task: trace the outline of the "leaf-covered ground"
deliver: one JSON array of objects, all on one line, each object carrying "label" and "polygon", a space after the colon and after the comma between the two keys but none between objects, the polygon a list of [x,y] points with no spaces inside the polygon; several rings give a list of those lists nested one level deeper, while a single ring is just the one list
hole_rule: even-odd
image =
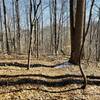
[{"label": "leaf-covered ground", "polygon": [[[88,84],[85,90],[80,89],[81,86],[83,82],[78,66],[76,66],[68,64],[67,65],[67,60],[63,58],[59,58],[55,59],[51,58],[43,59],[44,58],[37,60],[35,59],[31,61],[32,64],[51,65],[51,66],[54,65],[56,66],[52,68],[43,66],[31,68],[30,70],[26,70],[28,69],[23,67],[7,66],[8,65],[2,66],[0,68],[0,100],[100,100],[100,68],[99,63],[96,67],[97,64],[93,63],[89,64],[90,65],[84,64],[83,65],[84,70],[88,77]],[[12,58],[9,60],[4,58],[4,60],[1,59],[0,61],[3,62],[12,62],[27,63],[27,61],[25,59],[15,60]],[[64,62],[66,62],[66,63],[62,63]]]}]

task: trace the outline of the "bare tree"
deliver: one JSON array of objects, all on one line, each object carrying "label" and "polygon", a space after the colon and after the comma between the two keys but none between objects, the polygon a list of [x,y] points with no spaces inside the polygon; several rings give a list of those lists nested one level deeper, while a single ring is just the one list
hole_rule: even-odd
[{"label": "bare tree", "polygon": [[98,15],[99,19],[98,17],[97,29],[96,40],[96,61],[99,61],[100,59],[100,8],[98,8],[99,12],[98,10]]},{"label": "bare tree", "polygon": [[[82,75],[84,79],[84,84],[82,88],[85,88],[87,83],[86,78],[86,76],[81,66],[81,56],[84,45],[85,39],[87,35],[90,23],[92,10],[94,2],[94,0],[92,2],[90,12],[89,19],[86,31],[83,36],[82,45],[81,47],[81,36],[83,33],[84,18],[85,3],[86,1],[84,0],[80,1],[82,0],[77,0],[77,6],[75,19],[74,21],[73,8],[72,9],[71,7],[73,7],[73,1],[74,0],[70,1],[70,20],[71,30],[71,48],[72,46],[71,51],[71,57],[69,61],[70,62],[74,64],[80,65],[79,66],[80,70]],[[74,23],[75,21],[75,25]]]},{"label": "bare tree", "polygon": [[20,21],[19,8],[19,0],[15,0],[15,4],[16,16],[16,27],[17,39],[17,52],[19,55],[20,51]]},{"label": "bare tree", "polygon": [[26,15],[25,13],[26,17],[26,29],[24,37],[25,35],[25,52],[28,53],[28,49],[29,45],[28,43],[30,35],[29,32],[29,3],[27,1],[25,4],[25,9]]},{"label": "bare tree", "polygon": [[15,29],[15,6],[14,2],[15,4],[14,0],[12,0],[12,7],[13,19],[13,34],[14,32],[13,42],[14,52],[16,52],[15,39],[16,39],[15,35],[16,37],[15,32],[16,34]]},{"label": "bare tree", "polygon": [[1,11],[2,13],[1,8],[1,0],[0,3],[0,39],[2,51],[3,53],[3,29],[2,20],[2,16]]},{"label": "bare tree", "polygon": [[57,0],[54,0],[53,3],[53,8],[54,8],[53,12],[54,10],[53,14],[54,12],[53,19],[53,29],[54,37],[55,49],[55,54],[57,57],[57,25],[56,27],[57,23]]},{"label": "bare tree", "polygon": [[9,45],[8,38],[7,27],[6,14],[6,9],[5,0],[3,0],[3,9],[4,21],[5,33],[5,38],[6,46],[6,50],[7,54],[10,54]]},{"label": "bare tree", "polygon": [[[84,46],[86,37],[87,36],[90,25],[92,13],[92,11],[94,4],[95,0],[92,0],[91,6],[90,10],[88,23],[87,26],[85,33],[82,34],[84,34],[83,37],[82,44],[80,49],[79,60],[79,67],[84,80],[84,85],[82,87],[84,90],[86,88],[87,82],[86,76],[82,68],[81,63],[81,57]],[[84,2],[84,6],[85,8],[85,4],[86,0]]]},{"label": "bare tree", "polygon": [[50,18],[50,35],[51,33],[50,38],[50,49],[52,55],[53,53],[53,30],[52,25],[53,21],[52,16],[52,4],[51,0],[49,0],[49,6]]},{"label": "bare tree", "polygon": [[[32,30],[34,26],[34,31],[36,32],[36,21],[37,19],[36,19],[37,12],[40,5],[41,4],[41,0],[39,1],[39,3],[37,4],[37,6],[35,5],[36,4],[36,1],[33,0],[33,3],[34,3],[34,18],[32,19],[32,1],[30,0],[30,11],[29,11],[29,16],[30,16],[30,40],[29,40],[29,51],[28,51],[28,68],[27,69],[30,69],[30,55],[31,55],[31,45],[32,45]],[[36,33],[35,33],[36,36]],[[35,6],[36,6],[36,7]],[[36,38],[36,37],[35,38]]]},{"label": "bare tree", "polygon": [[41,27],[42,25],[41,30],[42,37],[41,35],[42,45],[42,49],[44,49],[44,44],[43,46],[44,40],[44,36],[43,25],[44,27],[43,18],[44,20],[43,13],[43,4],[41,0],[41,19],[42,22],[41,25],[42,23]]}]

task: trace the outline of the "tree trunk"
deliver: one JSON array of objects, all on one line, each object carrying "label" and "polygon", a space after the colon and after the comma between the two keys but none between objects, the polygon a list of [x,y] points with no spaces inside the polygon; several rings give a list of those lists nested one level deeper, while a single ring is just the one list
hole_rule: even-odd
[{"label": "tree trunk", "polygon": [[49,4],[50,16],[50,47],[51,55],[53,55],[53,35],[52,22],[52,4],[51,0],[49,0]]},{"label": "tree trunk", "polygon": [[12,7],[13,19],[13,34],[14,32],[13,42],[14,52],[16,52],[16,51],[15,38],[16,38],[15,35],[15,11],[14,0],[12,0]]},{"label": "tree trunk", "polygon": [[[41,36],[42,34],[41,38],[42,50],[45,51],[43,50],[44,48],[44,36],[43,25],[44,27],[43,18],[44,20],[43,13],[43,4],[41,2],[41,22],[42,20],[41,27]],[[43,53],[44,53],[45,52],[43,52]]]},{"label": "tree trunk", "polygon": [[81,36],[83,33],[84,18],[85,3],[85,0],[77,0],[77,6],[75,20],[75,27],[74,24],[74,19],[73,15],[74,17],[73,12],[73,2],[72,1],[74,0],[70,0],[70,17],[71,31],[71,57],[69,61],[74,64],[78,64],[77,65],[81,62],[79,60],[80,54],[81,40]]},{"label": "tree trunk", "polygon": [[[3,53],[3,27],[2,27],[2,14],[1,14],[1,4],[0,4],[0,43],[1,43],[1,48]],[[0,2],[1,3],[1,2]]]},{"label": "tree trunk", "polygon": [[36,56],[38,59],[39,55],[39,23],[37,18],[36,26],[37,24],[36,29],[36,41],[37,39],[36,44],[37,42],[36,48],[37,52],[36,50]]},{"label": "tree trunk", "polygon": [[[35,4],[37,3],[35,2],[37,1],[33,0],[35,11],[34,9],[34,19],[32,21],[32,1],[30,0],[30,9],[29,13],[30,21],[30,37],[29,44],[28,57],[28,65],[27,69],[30,69],[30,60],[31,52],[32,38],[32,30],[34,26],[34,29],[36,29],[36,15],[39,7],[41,3],[41,0],[39,2],[37,5],[37,6]],[[35,8],[35,6],[37,7]],[[36,31],[37,30],[35,30],[35,31]]]},{"label": "tree trunk", "polygon": [[57,1],[55,0],[53,2],[53,10],[54,8],[53,12],[54,10],[53,14],[54,12],[53,19],[53,28],[54,38],[55,50],[54,49],[55,52],[56,57],[57,55],[57,29],[56,24],[57,20],[56,16],[57,17],[56,11],[57,7]]},{"label": "tree trunk", "polygon": [[29,15],[30,19],[29,17],[30,23],[30,33],[29,44],[28,57],[28,68],[26,69],[30,69],[30,60],[31,52],[31,48],[32,36],[32,31],[33,27],[32,22],[32,1],[30,0],[30,4]]},{"label": "tree trunk", "polygon": [[10,54],[9,46],[8,37],[7,28],[6,15],[6,8],[4,0],[3,1],[3,7],[4,17],[4,21],[5,33],[5,38],[6,46],[6,50],[7,54]]},{"label": "tree trunk", "polygon": [[19,13],[19,0],[15,0],[15,4],[16,16],[16,29],[17,33],[16,31],[17,35],[17,54],[21,53],[20,52],[20,20],[19,16],[20,18]]}]

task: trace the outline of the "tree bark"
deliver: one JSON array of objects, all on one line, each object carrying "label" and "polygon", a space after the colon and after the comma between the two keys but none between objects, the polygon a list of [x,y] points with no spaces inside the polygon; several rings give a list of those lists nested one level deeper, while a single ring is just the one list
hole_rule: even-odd
[{"label": "tree bark", "polygon": [[70,14],[71,19],[70,17],[71,29],[71,55],[70,62],[74,64],[78,64],[77,65],[81,62],[79,61],[80,53],[81,41],[81,37],[83,33],[84,18],[85,3],[85,0],[77,0],[77,6],[75,20],[75,28],[74,25],[73,8],[71,8],[73,6],[73,2],[72,4],[71,0],[70,1],[71,5],[70,3]]},{"label": "tree bark", "polygon": [[56,12],[57,8],[57,1],[55,0],[53,2],[53,12],[54,10],[53,14],[54,12],[53,19],[53,28],[54,38],[55,50],[54,48],[55,54],[57,57],[57,27],[56,26],[57,22],[56,24],[57,20],[57,16]]},{"label": "tree bark", "polygon": [[52,18],[52,4],[51,0],[49,0],[49,5],[50,17],[50,47],[51,55],[53,55],[53,34],[52,21],[53,23]]},{"label": "tree bark", "polygon": [[[3,53],[3,26],[2,26],[2,14],[1,14],[1,4],[0,4],[0,43],[1,43],[1,48]],[[1,3],[1,2],[0,2]]]},{"label": "tree bark", "polygon": [[[34,10],[34,19],[32,19],[32,1],[30,0],[30,11],[29,11],[29,17],[30,17],[30,40],[29,40],[29,50],[28,50],[28,66],[27,69],[30,69],[31,44],[32,45],[32,31],[34,26],[34,29],[36,29],[36,15],[37,15],[37,11],[38,11],[38,9],[41,3],[41,0],[39,1],[39,3],[37,4],[37,6],[35,5],[36,4],[36,1],[33,0],[33,3],[34,3],[34,8],[36,9]],[[36,6],[36,7],[35,6]],[[36,31],[36,30],[35,30]],[[36,37],[35,38],[36,38]]]},{"label": "tree bark", "polygon": [[6,14],[6,8],[5,1],[3,0],[3,9],[4,17],[4,21],[5,33],[5,38],[6,46],[6,50],[7,54],[10,54],[9,45],[8,38],[7,27]]},{"label": "tree bark", "polygon": [[31,52],[31,48],[32,36],[32,31],[33,27],[32,22],[32,1],[31,0],[29,1],[30,3],[29,15],[30,19],[29,17],[30,23],[30,33],[29,44],[28,57],[28,68],[26,69],[30,69],[30,60]]},{"label": "tree bark", "polygon": [[14,52],[16,52],[16,48],[15,41],[16,36],[15,35],[16,31],[15,33],[15,9],[14,2],[15,4],[14,0],[12,0],[12,7],[13,19],[13,34],[14,32],[13,42]]},{"label": "tree bark", "polygon": [[19,9],[19,0],[15,0],[15,4],[16,16],[16,29],[17,33],[16,31],[17,35],[17,54],[21,53],[20,52],[20,22]]}]

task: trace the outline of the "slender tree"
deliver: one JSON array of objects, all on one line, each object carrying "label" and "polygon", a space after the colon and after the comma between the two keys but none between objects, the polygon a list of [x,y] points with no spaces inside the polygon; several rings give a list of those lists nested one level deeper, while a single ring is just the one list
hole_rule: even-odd
[{"label": "slender tree", "polygon": [[[33,26],[36,33],[36,20],[38,20],[36,19],[37,12],[39,7],[41,3],[41,0],[39,1],[39,3],[37,4],[37,6],[35,4],[36,4],[36,1],[33,0],[33,3],[34,3],[34,18],[32,19],[32,1],[30,0],[29,2],[30,2],[29,17],[30,17],[30,39],[29,39],[29,50],[28,50],[28,66],[27,69],[30,69],[31,44],[32,45],[32,30],[33,30]],[[35,33],[35,35],[37,34]],[[35,42],[36,42],[36,39]],[[36,7],[35,6],[36,6]],[[35,37],[36,38],[36,37]]]},{"label": "slender tree", "polygon": [[52,25],[53,21],[52,16],[52,4],[51,0],[49,0],[49,6],[50,18],[50,50],[52,55],[53,53],[53,30]]},{"label": "slender tree", "polygon": [[2,20],[1,7],[1,0],[0,2],[0,39],[2,51],[3,53],[3,31]]},{"label": "slender tree", "polygon": [[99,19],[98,17],[97,29],[96,40],[96,61],[99,61],[100,59],[100,8],[97,9],[99,9],[98,14]]},{"label": "slender tree", "polygon": [[5,34],[6,49],[7,54],[10,54],[9,45],[8,38],[7,27],[7,23],[6,19],[7,21],[6,16],[6,9],[5,0],[3,0],[3,9],[4,21]]},{"label": "slender tree", "polygon": [[33,27],[32,20],[32,1],[31,0],[28,2],[30,2],[29,15],[30,19],[29,17],[30,23],[30,35],[29,44],[28,57],[28,68],[26,69],[30,69],[30,60],[31,52],[31,48],[32,36],[32,31]]},{"label": "slender tree", "polygon": [[43,18],[44,20],[43,13],[43,4],[41,0],[41,22],[42,20],[41,27],[42,25],[41,29],[41,33],[42,37],[41,35],[42,45],[42,49],[44,49],[44,44],[43,46],[44,40],[44,33],[43,29],[44,25]]},{"label": "slender tree", "polygon": [[29,3],[27,2],[26,1],[25,6],[26,18],[26,26],[25,39],[25,52],[28,53],[28,49],[29,45],[28,43],[30,35],[29,32]]},{"label": "slender tree", "polygon": [[57,25],[56,27],[57,23],[57,0],[52,1],[54,2],[53,6],[54,4],[54,11],[53,22],[53,26],[54,30],[53,28],[54,37],[55,47],[55,54],[57,57]]},{"label": "slender tree", "polygon": [[15,1],[14,3],[15,0],[12,0],[12,8],[13,20],[13,34],[14,32],[13,42],[14,52],[16,52],[15,39],[16,39],[15,35],[16,37],[15,32],[16,34],[15,29],[15,3],[14,5]]},{"label": "slender tree", "polygon": [[17,52],[19,55],[20,51],[20,21],[19,8],[19,0],[15,0],[15,4],[16,16],[16,27],[17,39],[16,38],[17,42]]}]

